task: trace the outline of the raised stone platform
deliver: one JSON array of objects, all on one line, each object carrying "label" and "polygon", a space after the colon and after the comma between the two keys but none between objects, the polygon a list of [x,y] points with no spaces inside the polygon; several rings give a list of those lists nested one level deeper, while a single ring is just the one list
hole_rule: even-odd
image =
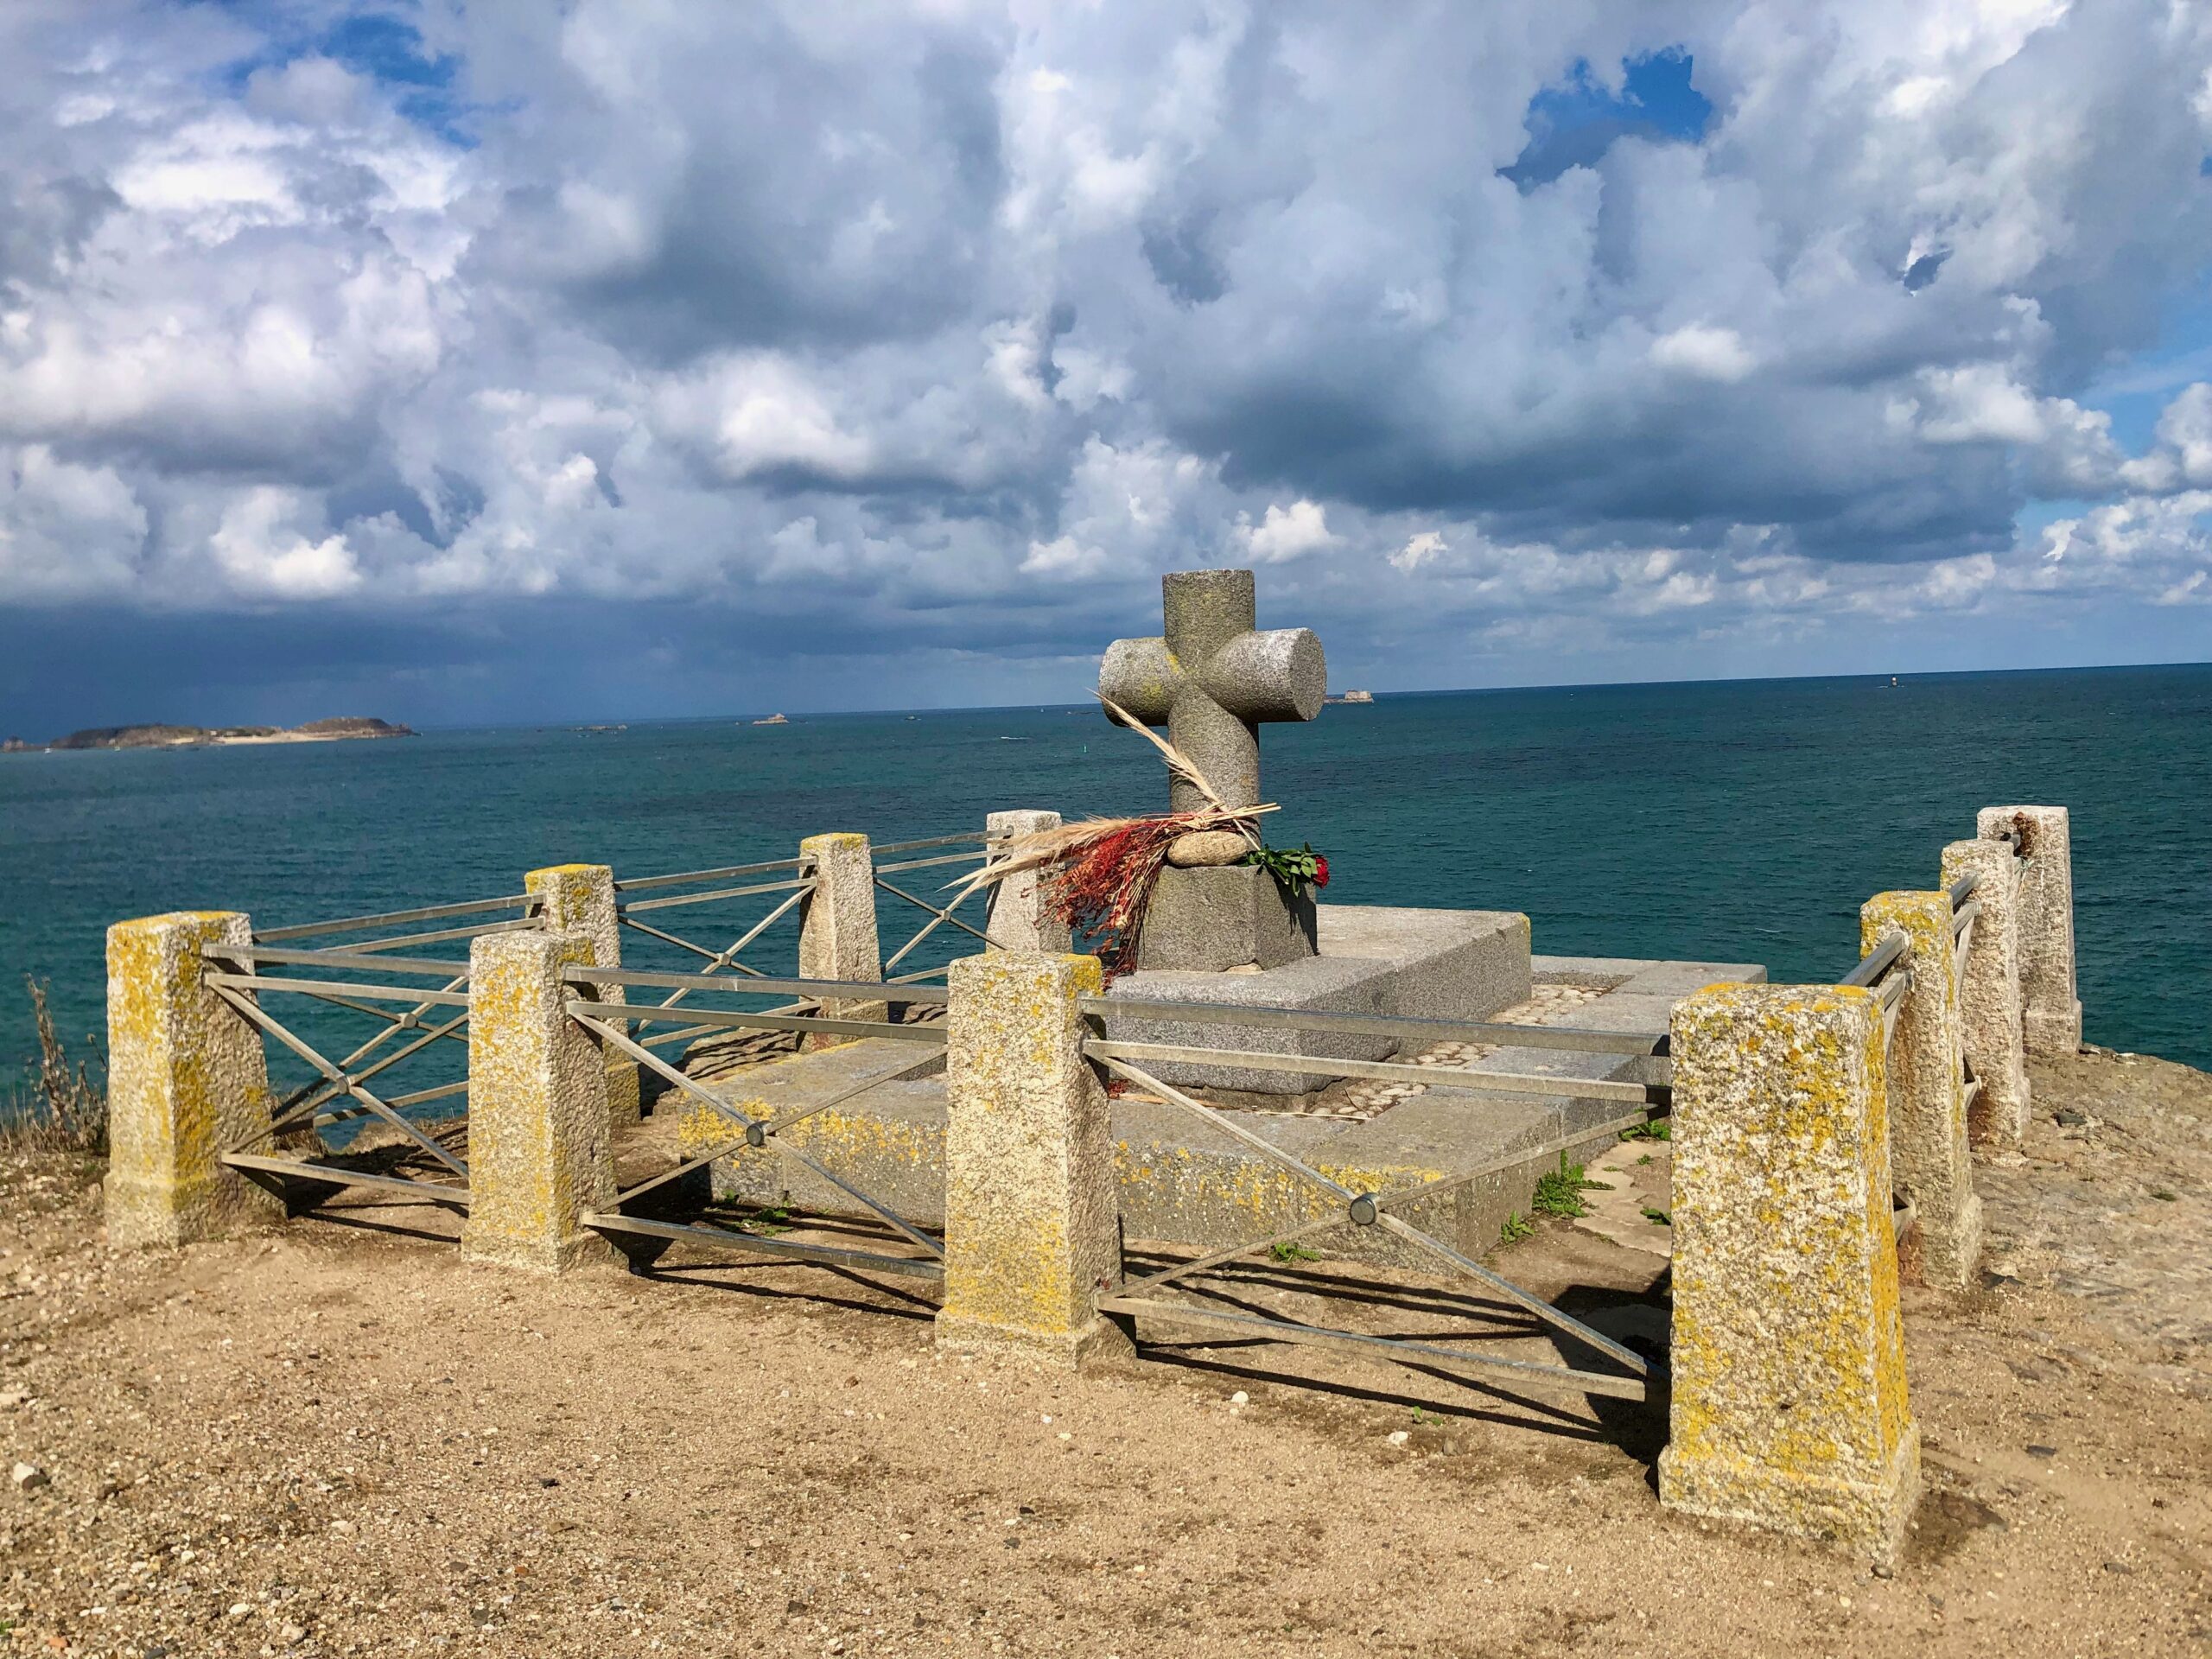
[{"label": "raised stone platform", "polygon": [[[1575,1094],[1576,1081],[1625,1076],[1639,1063],[1625,1057],[1518,1046],[1459,1063],[1467,1070],[1558,1076],[1559,1095],[1505,1094],[1443,1081],[1359,1119],[1303,1112],[1298,1097],[1268,1096],[1270,1109],[1239,1111],[1238,1122],[1352,1189],[1383,1192],[1449,1177],[1524,1150],[1530,1155],[1439,1198],[1408,1218],[1470,1255],[1493,1248],[1507,1214],[1528,1210],[1536,1177],[1558,1163],[1557,1142],[1578,1162],[1612,1143],[1611,1132],[1575,1138],[1621,1116],[1620,1104]],[[893,1077],[918,1061],[912,1044],[871,1039],[751,1069],[712,1086],[758,1116],[792,1109],[873,1076],[887,1081],[785,1133],[836,1172],[919,1225],[939,1226],[944,1214],[944,1077]],[[1128,1096],[1114,1102],[1113,1125],[1124,1226],[1129,1237],[1200,1249],[1266,1236],[1326,1211],[1316,1190],[1179,1107]],[[1664,1032],[1674,1002],[1691,990],[1720,981],[1764,982],[1759,965],[1535,957],[1532,968],[1540,982],[1587,986],[1599,993],[1557,1020],[1583,1030]],[[717,1195],[827,1213],[852,1213],[852,1201],[790,1160],[764,1151],[743,1153],[715,1166]],[[1398,1257],[1403,1247],[1349,1223],[1310,1242],[1325,1255]],[[1204,1099],[1226,1104],[1222,1090],[1195,1090]]]},{"label": "raised stone platform", "polygon": [[[1327,905],[1314,911],[1318,953],[1246,974],[1141,969],[1116,980],[1109,996],[1139,1001],[1230,1003],[1255,1007],[1478,1020],[1528,998],[1531,984],[1529,919],[1520,913]],[[1381,1059],[1395,1052],[1393,1039],[1109,1015],[1104,1034],[1114,1039],[1344,1058]],[[1271,1095],[1300,1095],[1326,1086],[1325,1075],[1166,1062],[1145,1067],[1165,1082]]]}]

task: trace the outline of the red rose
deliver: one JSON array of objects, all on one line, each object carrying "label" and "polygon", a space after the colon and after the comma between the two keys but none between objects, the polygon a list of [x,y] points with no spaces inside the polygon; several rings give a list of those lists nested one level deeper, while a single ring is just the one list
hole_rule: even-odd
[{"label": "red rose", "polygon": [[1325,855],[1316,855],[1314,861],[1313,885],[1319,888],[1325,888],[1330,880],[1329,864]]}]

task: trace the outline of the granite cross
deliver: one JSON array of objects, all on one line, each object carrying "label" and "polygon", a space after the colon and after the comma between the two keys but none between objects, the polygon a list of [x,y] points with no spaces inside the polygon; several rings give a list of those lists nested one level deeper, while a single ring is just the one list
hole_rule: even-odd
[{"label": "granite cross", "polygon": [[[1109,645],[1100,667],[1100,694],[1149,726],[1166,725],[1170,741],[1191,758],[1232,809],[1261,803],[1257,726],[1262,722],[1312,720],[1322,707],[1327,684],[1321,643],[1307,628],[1256,631],[1254,573],[1247,569],[1175,572],[1162,576],[1165,637],[1120,639]],[[1208,804],[1195,786],[1171,776],[1171,810],[1195,810]]]}]

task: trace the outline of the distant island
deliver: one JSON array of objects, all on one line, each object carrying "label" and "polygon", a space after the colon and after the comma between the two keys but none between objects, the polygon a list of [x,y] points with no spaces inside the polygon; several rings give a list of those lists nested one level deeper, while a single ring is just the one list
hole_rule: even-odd
[{"label": "distant island", "polygon": [[374,717],[341,716],[313,721],[291,729],[262,725],[206,728],[184,725],[149,724],[83,729],[44,744],[32,744],[11,736],[0,747],[7,751],[171,748],[175,747],[310,742],[415,736],[413,729]]},{"label": "distant island", "polygon": [[1326,702],[1333,704],[1368,704],[1375,702],[1371,690],[1355,689],[1347,690],[1340,696],[1329,696],[1325,699]]}]

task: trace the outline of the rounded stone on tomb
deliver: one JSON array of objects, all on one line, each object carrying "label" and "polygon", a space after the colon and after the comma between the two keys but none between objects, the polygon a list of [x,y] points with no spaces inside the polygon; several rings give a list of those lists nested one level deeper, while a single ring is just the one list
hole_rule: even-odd
[{"label": "rounded stone on tomb", "polygon": [[1176,868],[1195,868],[1228,866],[1238,862],[1250,849],[1243,836],[1230,830],[1192,831],[1178,836],[1168,843],[1166,855],[1167,863]]}]

